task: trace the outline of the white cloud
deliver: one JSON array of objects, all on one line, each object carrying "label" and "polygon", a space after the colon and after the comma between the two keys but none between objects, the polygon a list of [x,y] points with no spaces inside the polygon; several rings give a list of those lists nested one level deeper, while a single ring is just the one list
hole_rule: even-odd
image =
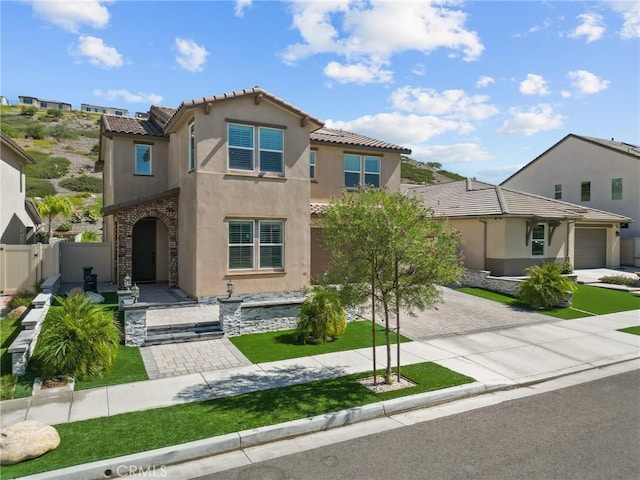
[{"label": "white cloud", "polygon": [[540,132],[562,128],[564,121],[566,117],[560,114],[554,113],[553,108],[547,104],[540,104],[531,108],[524,112],[516,108],[510,110],[510,116],[498,130],[498,134],[514,135],[518,134],[530,136]]},{"label": "white cloud", "polygon": [[30,3],[36,16],[44,20],[59,26],[66,30],[76,33],[81,25],[88,25],[94,28],[103,28],[108,24],[109,18],[109,13],[104,4],[111,3],[111,1],[97,0],[31,0],[27,2]]},{"label": "white cloud", "polygon": [[475,32],[465,29],[466,13],[445,7],[444,2],[392,2],[384,0],[372,0],[368,2],[353,0],[328,0],[317,2],[295,0],[291,2],[293,14],[293,25],[300,33],[303,41],[288,46],[280,57],[288,65],[317,54],[330,53],[344,57],[347,65],[387,65],[394,54],[407,51],[419,51],[427,54],[439,48],[446,48],[462,53],[464,61],[476,60],[485,49]]},{"label": "white cloud", "polygon": [[175,38],[175,45],[178,51],[176,58],[176,62],[184,69],[193,72],[198,72],[203,70],[203,66],[209,53],[205,48],[193,41],[180,38]]},{"label": "white cloud", "polygon": [[133,93],[123,89],[112,89],[105,92],[99,89],[95,89],[92,93],[97,97],[104,98],[111,101],[121,98],[127,103],[145,103],[158,104],[163,100],[163,96],[152,93],[144,94],[146,93]]},{"label": "white cloud", "polygon": [[410,143],[415,144],[422,143],[436,136],[449,132],[469,133],[474,130],[473,126],[466,122],[443,119],[433,116],[424,116],[412,114],[407,115],[397,112],[381,113],[373,115],[366,115],[350,121],[339,121],[327,120],[326,125],[330,128],[341,128],[348,131],[352,131],[375,138],[383,138],[390,142],[405,146]]},{"label": "white cloud", "polygon": [[394,108],[404,111],[428,115],[440,115],[450,119],[475,120],[483,120],[500,112],[497,107],[488,103],[489,97],[484,95],[467,95],[463,90],[455,89],[445,90],[439,93],[433,89],[408,87],[397,88],[392,94],[391,98]]},{"label": "white cloud", "polygon": [[624,38],[640,38],[640,3],[636,1],[611,1],[609,4],[613,10],[621,14],[624,22],[619,34]]},{"label": "white cloud", "polygon": [[582,22],[578,27],[569,34],[569,37],[575,38],[586,37],[586,42],[589,43],[600,39],[605,34],[604,19],[601,14],[590,12],[588,13],[580,14],[577,18]]},{"label": "white cloud", "polygon": [[479,88],[485,88],[489,86],[491,84],[495,83],[495,81],[492,77],[484,75],[480,77],[476,83],[476,87]]},{"label": "white cloud", "polygon": [[600,91],[607,89],[610,82],[609,80],[602,80],[594,74],[585,70],[569,71],[567,77],[572,80],[572,84],[581,94],[594,94]]},{"label": "white cloud", "polygon": [[548,29],[552,24],[551,20],[547,19],[546,18],[542,25],[535,25],[528,30],[529,33],[536,33],[536,32]]},{"label": "white cloud", "polygon": [[87,57],[92,65],[107,69],[123,66],[122,55],[113,47],[105,45],[103,39],[91,36],[80,36],[78,40],[78,47],[71,49],[71,53],[77,56],[82,56]]},{"label": "white cloud", "polygon": [[522,81],[519,88],[520,92],[524,95],[548,95],[549,93],[547,81],[545,80],[543,76],[535,74],[527,74],[526,80]]},{"label": "white cloud", "polygon": [[238,17],[242,18],[244,14],[244,10],[251,6],[252,2],[252,0],[236,0],[236,5],[234,14]]},{"label": "white cloud", "polygon": [[487,152],[483,145],[475,143],[458,143],[460,144],[442,145],[426,145],[411,147],[412,151],[411,158],[424,162],[438,162],[443,164],[452,163],[464,163],[488,161],[494,158],[489,152]]},{"label": "white cloud", "polygon": [[377,83],[386,83],[392,80],[393,73],[392,71],[382,69],[381,65],[359,63],[357,64],[349,64],[345,65],[332,61],[325,67],[324,72],[326,76],[341,83],[354,83],[358,84]]}]

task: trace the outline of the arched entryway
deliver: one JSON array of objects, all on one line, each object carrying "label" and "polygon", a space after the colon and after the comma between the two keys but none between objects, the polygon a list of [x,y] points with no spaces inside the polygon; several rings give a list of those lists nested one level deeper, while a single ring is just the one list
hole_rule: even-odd
[{"label": "arched entryway", "polygon": [[169,276],[168,273],[168,233],[165,224],[157,218],[150,217],[146,217],[137,221],[133,228],[132,235],[132,280],[139,283],[146,282],[167,281]]}]

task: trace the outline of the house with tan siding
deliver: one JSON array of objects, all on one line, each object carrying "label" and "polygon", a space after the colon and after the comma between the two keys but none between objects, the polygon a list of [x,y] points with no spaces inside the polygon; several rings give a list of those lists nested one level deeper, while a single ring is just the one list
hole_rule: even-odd
[{"label": "house with tan siding", "polygon": [[327,258],[318,245],[319,230],[312,226],[312,209],[351,188],[367,183],[377,187],[400,188],[400,155],[411,152],[401,147],[353,133],[324,128],[321,120],[259,87],[185,101],[177,109],[153,106],[146,117],[138,118],[104,115],[101,120],[100,157],[95,169],[103,172],[104,196],[104,240],[112,244],[116,280],[120,286],[128,274],[137,282],[166,282],[197,298],[223,295],[230,280],[237,294],[298,291],[308,287],[314,268],[320,271]]},{"label": "house with tan siding", "polygon": [[[502,186],[576,204],[581,206],[615,213],[630,218],[629,222],[622,224],[617,234],[621,240],[621,264],[640,266],[640,146],[611,139],[605,139],[569,134],[504,181]],[[603,227],[594,225],[576,228],[575,239],[578,248],[575,262],[578,267],[601,264],[606,251],[607,233]]]},{"label": "house with tan siding", "polygon": [[604,229],[606,241],[604,260],[594,267],[619,267],[620,241],[618,234],[621,225],[630,221],[628,217],[490,184],[468,179],[462,181],[430,186],[420,186],[407,189],[407,194],[420,198],[426,207],[430,207],[435,215],[447,217],[452,227],[462,233],[465,268],[476,270],[485,270],[496,276],[525,276],[527,268],[545,261],[561,264],[567,259],[572,262],[579,254],[580,245],[576,244],[576,232],[583,228]]}]

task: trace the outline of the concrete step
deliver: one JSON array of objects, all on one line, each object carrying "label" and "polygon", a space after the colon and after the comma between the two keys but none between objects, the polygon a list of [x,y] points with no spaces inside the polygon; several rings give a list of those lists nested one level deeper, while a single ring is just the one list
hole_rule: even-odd
[{"label": "concrete step", "polygon": [[156,326],[148,328],[145,342],[145,346],[154,345],[209,340],[225,336],[218,321],[212,322],[207,322],[184,324],[180,324]]},{"label": "concrete step", "polygon": [[203,322],[185,323],[161,325],[151,326],[147,327],[147,335],[165,334],[185,332],[193,331],[198,332],[204,332],[212,330],[220,330],[220,321],[211,321],[209,322]]}]

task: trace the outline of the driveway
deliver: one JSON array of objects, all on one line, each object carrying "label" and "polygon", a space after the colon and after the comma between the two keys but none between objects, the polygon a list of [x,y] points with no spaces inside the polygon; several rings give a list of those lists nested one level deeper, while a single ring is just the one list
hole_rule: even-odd
[{"label": "driveway", "polygon": [[[442,302],[434,304],[430,309],[414,312],[415,317],[403,312],[401,316],[401,333],[413,340],[423,340],[437,337],[481,331],[540,323],[555,322],[559,320],[553,317],[520,309],[482,298],[460,292],[454,289],[442,287]],[[391,324],[396,324],[394,318]]]}]

